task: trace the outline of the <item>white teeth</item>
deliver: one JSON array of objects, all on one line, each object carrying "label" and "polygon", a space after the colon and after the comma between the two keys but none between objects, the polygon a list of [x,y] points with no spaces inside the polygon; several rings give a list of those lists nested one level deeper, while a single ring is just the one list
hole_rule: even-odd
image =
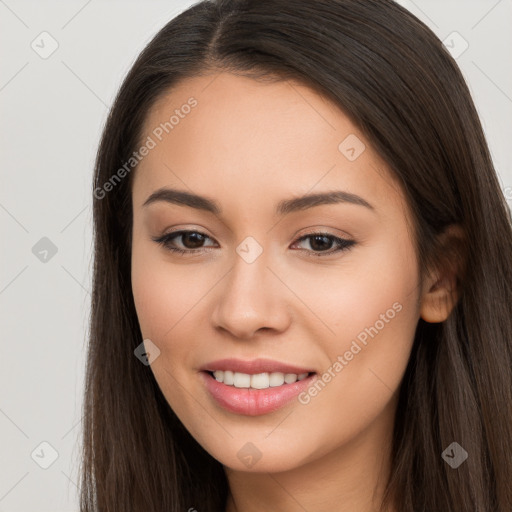
[{"label": "white teeth", "polygon": [[291,384],[299,380],[305,379],[308,375],[308,373],[296,374],[285,374],[280,372],[264,373],[250,375],[239,372],[217,370],[213,372],[214,378],[219,382],[239,388],[266,389],[270,387],[277,387],[285,384]]},{"label": "white teeth", "polygon": [[296,374],[285,374],[284,379],[285,383],[289,384],[293,383],[297,381],[298,375]]},{"label": "white teeth", "polygon": [[284,374],[279,372],[274,372],[276,373],[271,373],[269,379],[269,384],[271,387],[275,387],[280,386],[284,384]]},{"label": "white teeth", "polygon": [[234,372],[234,386],[238,388],[249,388],[251,385],[251,375],[238,372]]},{"label": "white teeth", "polygon": [[268,373],[259,373],[261,374],[257,374],[251,375],[250,386],[251,388],[260,389],[265,389],[269,387],[270,378]]}]

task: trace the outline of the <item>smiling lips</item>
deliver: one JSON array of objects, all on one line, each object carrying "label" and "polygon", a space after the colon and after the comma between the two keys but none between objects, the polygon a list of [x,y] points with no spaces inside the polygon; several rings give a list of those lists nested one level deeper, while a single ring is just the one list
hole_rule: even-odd
[{"label": "smiling lips", "polygon": [[316,374],[313,370],[266,359],[258,359],[250,361],[246,361],[235,359],[224,359],[209,363],[201,367],[200,374],[209,392],[219,405],[231,412],[252,416],[270,413],[289,403],[294,397],[311,385]]},{"label": "smiling lips", "polygon": [[261,358],[248,361],[232,358],[228,358],[226,359],[218,360],[206,364],[201,367],[200,370],[212,372],[218,370],[225,370],[253,375],[259,373],[281,372],[282,373],[293,373],[298,375],[304,373],[312,373],[316,372],[312,369],[297,366],[286,363],[282,363],[274,360]]},{"label": "smiling lips", "polygon": [[298,375],[293,373],[272,372],[272,373],[265,372],[256,374],[249,374],[238,372],[217,370],[213,372],[214,378],[219,382],[239,388],[266,389],[270,387],[277,387],[283,385],[284,383],[291,384],[298,380],[302,380],[308,376],[307,372]]}]

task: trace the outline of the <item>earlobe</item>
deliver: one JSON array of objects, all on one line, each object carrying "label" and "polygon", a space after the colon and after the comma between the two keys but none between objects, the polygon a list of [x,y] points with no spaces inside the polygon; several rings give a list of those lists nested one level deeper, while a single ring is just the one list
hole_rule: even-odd
[{"label": "earlobe", "polygon": [[447,319],[458,301],[460,294],[458,283],[461,282],[464,272],[465,261],[463,249],[464,245],[464,233],[459,225],[450,225],[442,234],[440,238],[442,255],[439,259],[440,263],[439,268],[427,277],[424,284],[419,316],[428,323],[440,323]]}]

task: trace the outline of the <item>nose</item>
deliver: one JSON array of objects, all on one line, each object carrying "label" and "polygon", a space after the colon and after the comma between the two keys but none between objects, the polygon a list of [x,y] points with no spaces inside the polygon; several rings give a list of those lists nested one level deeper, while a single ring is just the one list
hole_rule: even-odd
[{"label": "nose", "polygon": [[229,332],[232,337],[245,340],[252,339],[258,331],[270,331],[282,332],[288,327],[290,319],[288,299],[290,298],[291,293],[276,275],[267,265],[267,260],[261,256],[255,262],[248,263],[241,258],[237,257],[232,268],[222,280],[223,285],[218,287],[215,306],[212,317],[213,324],[216,329]]}]

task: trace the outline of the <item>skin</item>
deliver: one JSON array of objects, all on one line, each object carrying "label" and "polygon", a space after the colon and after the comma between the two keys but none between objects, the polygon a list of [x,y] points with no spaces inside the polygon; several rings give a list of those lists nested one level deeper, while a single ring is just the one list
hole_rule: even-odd
[{"label": "skin", "polygon": [[[341,109],[309,88],[294,82],[263,83],[224,72],[185,80],[156,103],[147,116],[142,140],[193,96],[199,102],[141,161],[135,172],[133,186],[132,288],[141,330],[161,351],[150,367],[168,403],[192,435],[225,469],[231,489],[226,512],[295,511],[299,510],[368,512],[377,510],[390,469],[390,447],[399,386],[407,364],[419,318],[432,322],[444,321],[453,306],[454,275],[435,271],[423,282],[419,282],[419,270],[409,223],[412,219],[405,197],[387,166]],[[397,302],[403,308],[348,363],[307,405],[295,400],[275,412],[259,416],[244,416],[223,410],[209,394],[198,374],[201,365],[226,356],[247,359],[265,357],[314,369],[320,376],[345,352],[359,333],[373,325]],[[343,190],[364,198],[374,209],[348,203],[322,205],[280,217],[274,213],[277,202],[308,193]],[[164,185],[215,199],[223,209],[222,216],[162,201],[142,206],[150,194]],[[181,236],[174,239],[174,247],[205,252],[187,255],[175,254],[151,239],[181,228],[206,234],[203,245]],[[324,249],[303,235],[320,232],[356,241],[350,249],[333,253],[337,243],[326,240]],[[264,252],[250,265],[235,250],[248,235],[255,239]],[[360,156],[351,162],[337,147],[351,133],[367,146]],[[262,456],[250,469],[236,453],[250,441]]]}]

